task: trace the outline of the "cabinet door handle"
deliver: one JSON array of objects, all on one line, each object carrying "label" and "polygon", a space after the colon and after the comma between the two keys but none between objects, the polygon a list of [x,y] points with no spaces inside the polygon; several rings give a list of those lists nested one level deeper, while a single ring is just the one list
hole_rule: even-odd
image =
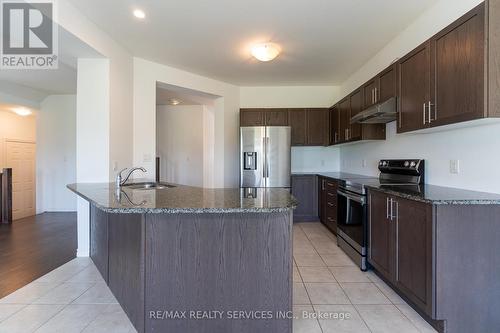
[{"label": "cabinet door handle", "polygon": [[325,181],[326,180],[322,179],[322,190],[325,190]]},{"label": "cabinet door handle", "polygon": [[[430,102],[432,101],[429,101],[428,104],[428,117],[429,123],[433,122],[433,121],[437,120],[437,114],[435,111],[435,117],[436,118],[432,119],[431,111],[432,113],[432,106],[433,106],[435,105]],[[434,109],[436,109],[435,107]]]},{"label": "cabinet door handle", "polygon": [[394,216],[393,212],[394,214],[393,207],[394,201],[391,197],[390,202],[390,220],[393,221],[394,217]]},{"label": "cabinet door handle", "polygon": [[338,142],[338,133],[339,132],[335,131],[334,140],[335,144],[336,143]]},{"label": "cabinet door handle", "polygon": [[375,103],[379,102],[378,101],[378,88],[375,87],[374,90],[375,91],[374,95]]},{"label": "cabinet door handle", "polygon": [[423,103],[423,125],[427,124],[426,123],[426,103]]},{"label": "cabinet door handle", "polygon": [[371,99],[373,105],[374,103],[374,89],[371,90],[372,97],[371,95],[372,99],[372,101]]},{"label": "cabinet door handle", "polygon": [[389,220],[389,207],[390,199],[388,196],[386,199],[386,219]]}]

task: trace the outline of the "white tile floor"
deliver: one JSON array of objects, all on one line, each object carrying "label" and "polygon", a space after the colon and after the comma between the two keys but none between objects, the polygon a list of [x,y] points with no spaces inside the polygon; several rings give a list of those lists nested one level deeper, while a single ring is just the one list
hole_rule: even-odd
[{"label": "white tile floor", "polygon": [[[294,224],[294,313],[300,319],[294,320],[294,333],[304,333],[381,332],[385,333],[436,332],[424,320],[391,289],[372,272],[363,273],[354,264],[337,246],[331,233],[318,223]],[[46,333],[99,332],[111,333],[136,332],[125,314],[109,290],[89,258],[78,258],[55,270],[0,300],[0,333],[15,333],[42,332]],[[320,319],[303,317],[304,312],[309,315],[322,314]]]},{"label": "white tile floor", "polygon": [[[300,318],[294,321],[294,333],[339,333],[348,332],[361,333],[365,332],[382,333],[406,333],[417,332],[428,333],[436,331],[379,278],[372,272],[362,272],[336,244],[334,236],[322,225],[318,223],[294,224],[294,308],[295,316]],[[322,314],[322,318],[317,319],[303,318],[303,310],[306,314],[313,313]]]}]

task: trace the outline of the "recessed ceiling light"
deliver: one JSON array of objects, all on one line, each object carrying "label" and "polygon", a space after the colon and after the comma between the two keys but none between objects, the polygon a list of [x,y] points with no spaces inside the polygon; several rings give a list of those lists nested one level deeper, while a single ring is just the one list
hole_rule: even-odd
[{"label": "recessed ceiling light", "polygon": [[253,47],[252,48],[251,52],[254,57],[259,60],[265,62],[270,61],[274,59],[280,54],[281,50],[281,49],[278,44],[272,43],[261,43],[263,44],[258,44]]},{"label": "recessed ceiling light", "polygon": [[181,104],[181,101],[177,99],[170,99],[169,101],[171,105],[177,105]]},{"label": "recessed ceiling light", "polygon": [[146,15],[144,11],[139,9],[135,9],[133,12],[133,14],[136,18],[140,19],[144,19],[146,16]]},{"label": "recessed ceiling light", "polygon": [[12,108],[11,111],[12,111],[18,115],[21,116],[28,116],[32,114],[32,111],[26,108],[20,107],[16,108]]}]

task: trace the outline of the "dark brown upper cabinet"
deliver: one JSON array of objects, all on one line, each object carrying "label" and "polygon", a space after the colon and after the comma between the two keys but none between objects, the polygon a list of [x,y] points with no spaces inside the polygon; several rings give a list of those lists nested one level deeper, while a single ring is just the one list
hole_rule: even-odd
[{"label": "dark brown upper cabinet", "polygon": [[396,85],[396,65],[391,65],[386,69],[366,83],[361,89],[361,91],[363,94],[363,101],[362,108],[365,109],[369,107],[378,103],[383,102],[387,100],[392,97],[395,97],[397,92]]},{"label": "dark brown upper cabinet", "polygon": [[288,126],[288,109],[240,109],[240,126]]},{"label": "dark brown upper cabinet", "polygon": [[350,128],[348,132],[348,138],[347,136],[348,141],[361,140],[362,138],[362,124],[351,124],[350,119],[357,114],[362,111],[363,105],[363,99],[362,90],[360,89],[351,94],[349,98],[350,98],[350,114],[349,122]]},{"label": "dark brown upper cabinet", "polygon": [[376,104],[376,98],[377,82],[377,78],[374,78],[369,81],[362,87],[363,95],[363,104],[364,108],[367,108],[375,104]]},{"label": "dark brown upper cabinet", "polygon": [[266,126],[288,126],[288,109],[269,109],[264,112],[264,117]]},{"label": "dark brown upper cabinet", "polygon": [[307,144],[307,111],[306,109],[290,109],[288,113],[288,122],[291,129],[291,146],[306,146]]},{"label": "dark brown upper cabinet", "polygon": [[350,128],[350,97],[346,97],[338,103],[339,117],[339,138],[338,143],[343,143],[348,141]]},{"label": "dark brown upper cabinet", "polygon": [[431,100],[431,86],[430,43],[426,42],[407,55],[398,62],[399,84],[399,95],[398,106],[399,110],[398,123],[398,132],[404,132],[411,131],[427,127],[429,123],[427,110]]},{"label": "dark brown upper cabinet", "polygon": [[390,66],[378,75],[378,84],[376,98],[378,103],[386,101],[391,98],[397,96],[397,65],[395,64]]},{"label": "dark brown upper cabinet", "polygon": [[480,118],[485,116],[484,111],[485,61],[485,9],[484,4],[467,14],[446,28],[431,39],[432,62],[434,93],[429,120],[432,126],[437,126]]},{"label": "dark brown upper cabinet", "polygon": [[261,109],[241,109],[240,112],[240,126],[265,126],[264,111]]},{"label": "dark brown upper cabinet", "polygon": [[330,108],[330,145],[334,145],[338,143],[339,141],[340,128],[339,109],[337,105],[336,105]]},{"label": "dark brown upper cabinet", "polygon": [[[500,68],[498,64],[500,57],[498,53],[491,54],[491,48],[500,52],[500,24],[496,23],[500,20],[500,6],[490,1],[488,11],[484,2],[460,18],[404,57],[398,62],[399,82],[398,88],[399,100],[399,114],[398,133],[406,132],[488,117],[500,117],[500,112],[494,107],[500,105],[500,95],[498,91],[500,87]],[[491,67],[491,56],[496,63]],[[486,13],[490,13],[487,25]],[[490,53],[487,57],[487,49]]]},{"label": "dark brown upper cabinet", "polygon": [[323,108],[319,109],[307,109],[307,146],[327,146],[329,143],[329,116],[328,109]]}]

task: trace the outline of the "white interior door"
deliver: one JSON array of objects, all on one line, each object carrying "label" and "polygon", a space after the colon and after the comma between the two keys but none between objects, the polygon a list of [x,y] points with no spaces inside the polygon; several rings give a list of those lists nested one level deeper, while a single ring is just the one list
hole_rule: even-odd
[{"label": "white interior door", "polygon": [[12,141],[7,140],[5,147],[7,168],[12,168],[13,201],[12,206],[13,220],[35,215],[36,209],[36,188],[35,171],[36,149],[35,143]]}]

